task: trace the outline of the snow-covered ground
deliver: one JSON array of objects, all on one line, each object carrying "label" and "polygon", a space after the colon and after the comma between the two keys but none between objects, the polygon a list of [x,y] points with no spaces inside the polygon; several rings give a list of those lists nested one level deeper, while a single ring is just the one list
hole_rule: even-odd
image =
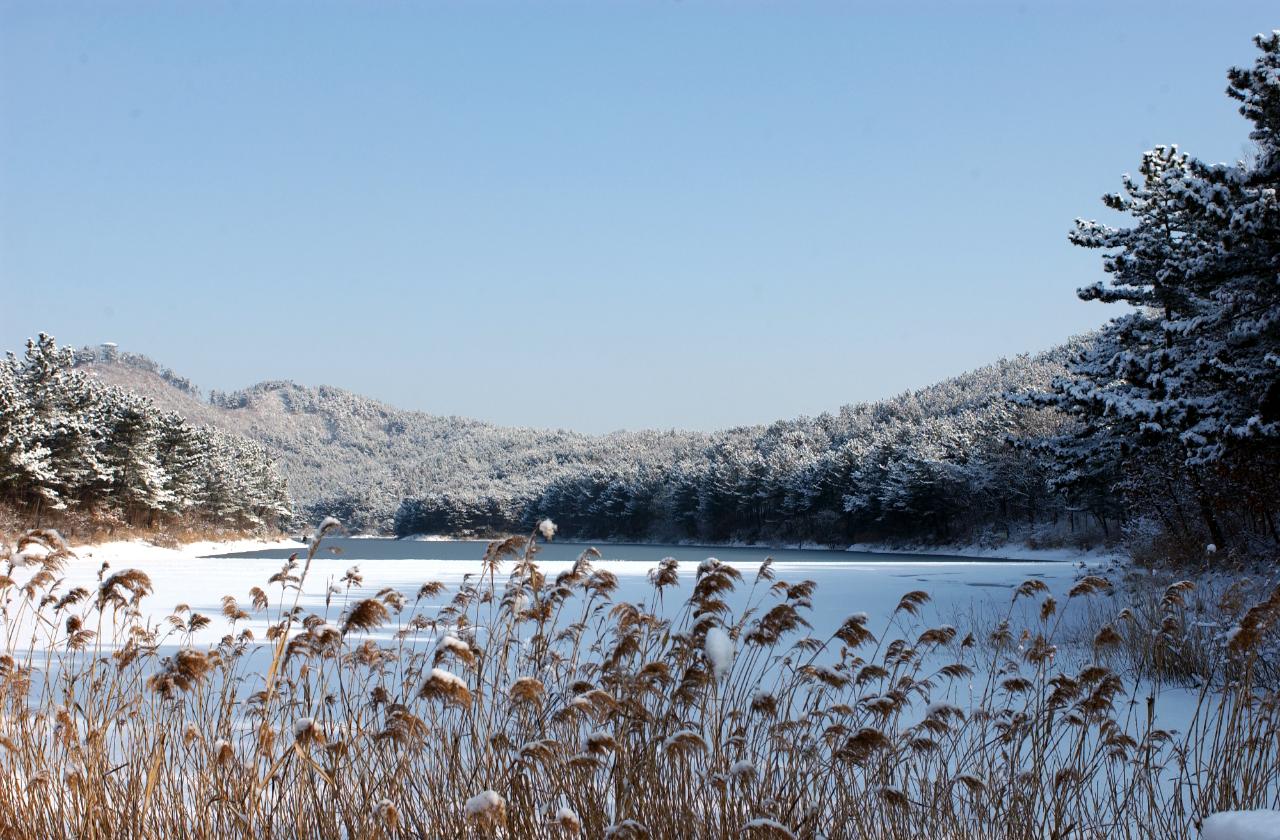
[{"label": "snow-covered ground", "polygon": [[[1016,626],[1033,626],[1039,598],[1012,602],[1013,591],[1023,580],[1041,579],[1065,610],[1075,609],[1065,594],[1084,573],[1106,574],[1115,557],[1072,558],[1074,562],[932,559],[918,555],[887,555],[846,560],[844,552],[813,553],[813,559],[794,559],[800,552],[790,552],[772,566],[775,578],[789,583],[816,580],[809,635],[825,639],[853,612],[866,612],[870,629],[879,637],[890,633],[913,637],[925,626],[974,627],[979,636],[1012,611]],[[96,590],[101,563],[109,564],[109,573],[136,567],[150,577],[155,591],[143,602],[143,611],[162,632],[162,646],[215,644],[231,629],[220,611],[223,595],[231,595],[247,610],[252,587],[261,587],[271,598],[271,608],[237,624],[237,630],[247,627],[262,641],[269,621],[278,615],[282,588],[267,583],[292,550],[305,558],[306,545],[292,541],[189,544],[176,549],[158,547],[139,541],[77,547],[77,557],[66,568],[62,591],[78,586]],[[336,622],[348,601],[371,596],[386,587],[396,587],[412,601],[422,583],[439,580],[450,589],[430,603],[424,602],[416,608],[430,616],[451,597],[465,576],[479,573],[483,543],[415,543],[345,539],[324,542],[304,582],[300,606]],[[679,592],[666,592],[663,609],[672,614],[681,607],[690,589],[699,560],[713,553],[743,572],[743,584],[727,600],[737,613],[749,603],[770,602],[769,580],[752,587],[763,551],[724,548],[673,551],[681,558]],[[615,573],[619,584],[613,600],[648,601],[653,593],[647,575],[657,562],[625,557],[660,557],[665,549],[603,546],[606,558],[594,561],[595,567]],[[1172,728],[1180,728],[1194,706],[1194,691],[1167,686],[1159,690],[1158,715]],[[163,621],[180,603],[212,620],[188,639],[165,626]],[[917,618],[899,616],[901,627],[886,627],[903,593],[923,590],[932,596]],[[549,579],[570,567],[572,560],[538,558]],[[386,640],[412,616],[411,606],[392,623],[371,635]],[[582,547],[556,544],[544,554],[556,557],[576,556]],[[341,578],[353,567],[358,568],[363,584],[346,592]],[[32,627],[6,627],[11,639],[30,638]],[[331,584],[342,589],[327,608],[323,600]],[[270,550],[276,557],[220,556],[238,552],[262,553]],[[369,557],[388,550],[419,556]]]},{"label": "snow-covered ground", "polygon": [[[1013,592],[1024,580],[1039,579],[1067,612],[1080,608],[1081,599],[1068,599],[1067,592],[1084,574],[1110,575],[1119,559],[1109,555],[1058,554],[1056,560],[956,559],[952,553],[934,558],[922,554],[861,556],[838,552],[782,552],[771,568],[776,579],[792,583],[815,580],[810,635],[824,639],[852,613],[863,612],[877,638],[914,637],[923,627],[948,624],[982,634],[1012,612],[1015,627],[1036,627],[1036,612],[1044,595],[1012,601]],[[149,575],[154,591],[142,604],[142,612],[161,633],[161,647],[216,644],[230,629],[221,612],[223,595],[231,595],[247,610],[252,587],[260,587],[270,595],[271,608],[237,624],[264,640],[268,621],[278,616],[282,589],[268,582],[292,551],[305,560],[306,545],[295,541],[266,542],[246,540],[229,543],[200,543],[167,549],[138,541],[76,547],[58,588],[63,592],[77,586],[96,589],[102,564],[107,564],[106,575],[133,567]],[[347,539],[326,541],[309,569],[300,600],[303,610],[337,621],[346,603],[394,586],[412,601],[422,583],[438,580],[449,588],[430,602],[412,606],[373,636],[385,640],[417,610],[429,615],[449,600],[464,577],[479,573],[482,542],[401,542]],[[771,603],[770,580],[753,585],[763,551],[754,549],[705,549],[603,546],[606,557],[592,564],[617,576],[616,601],[648,601],[653,593],[647,575],[667,549],[681,558],[679,592],[667,591],[662,608],[670,615],[682,608],[700,559],[713,553],[742,572],[744,581],[728,601],[737,614],[749,603]],[[1156,725],[1184,732],[1196,705],[1196,692],[1188,688],[1129,684],[1122,714],[1145,714],[1145,695],[1156,694]],[[569,567],[582,546],[557,543],[540,556],[540,566],[550,579]],[[210,618],[210,624],[187,638],[164,622],[179,604]],[[932,597],[917,618],[891,617],[902,595],[919,589]],[[985,676],[979,672],[968,686],[958,681],[944,700],[966,707],[980,691]],[[29,619],[3,628],[12,650],[30,642],[35,627]],[[1265,815],[1224,818],[1214,824],[1221,832],[1260,825]],[[342,580],[356,566],[363,583],[348,592]],[[732,641],[717,637],[722,659],[732,661]],[[1093,606],[1106,612],[1112,609],[1105,594],[1094,596]],[[246,660],[266,664],[270,659],[265,649]],[[339,588],[327,607],[323,601],[332,584]],[[1242,838],[1272,838],[1266,833],[1238,835]],[[889,621],[903,621],[900,627],[885,627]],[[1214,838],[1233,838],[1236,834],[1218,833]],[[44,635],[35,633],[37,649]]]},{"label": "snow-covered ground", "polygon": [[202,541],[184,544],[176,548],[163,547],[140,539],[84,545],[73,545],[72,550],[83,563],[91,559],[97,562],[108,562],[115,566],[127,564],[140,568],[142,563],[154,564],[172,562],[176,560],[205,557],[209,555],[280,548],[305,550],[305,543],[290,539],[273,540],[247,539],[224,541]]}]

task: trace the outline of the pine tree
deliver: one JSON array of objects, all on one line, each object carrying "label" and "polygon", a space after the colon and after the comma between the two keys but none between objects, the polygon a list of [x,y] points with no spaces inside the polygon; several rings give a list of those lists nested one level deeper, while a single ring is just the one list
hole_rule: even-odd
[{"label": "pine tree", "polygon": [[1159,147],[1143,155],[1139,180],[1124,176],[1123,192],[1103,197],[1108,208],[1130,215],[1133,224],[1123,229],[1080,219],[1070,237],[1074,245],[1105,250],[1103,265],[1110,279],[1079,290],[1081,299],[1129,303],[1135,310],[1114,320],[1081,353],[1044,402],[1065,409],[1082,423],[1078,433],[1058,440],[1058,452],[1072,474],[1087,482],[1109,474],[1132,475],[1144,464],[1171,458],[1211,539],[1220,546],[1225,538],[1218,511],[1222,484],[1249,459],[1275,459],[1280,435],[1280,202],[1280,32],[1255,38],[1261,53],[1252,68],[1230,70],[1228,94],[1242,103],[1240,111],[1253,125],[1256,159],[1231,165],[1205,163],[1171,147]]},{"label": "pine tree", "polygon": [[210,523],[245,526],[273,524],[290,515],[286,487],[268,453],[260,444],[230,433],[189,427],[178,415],[160,413],[148,399],[108,386],[76,369],[76,354],[67,348],[59,348],[52,337],[43,334],[29,342],[21,360],[9,353],[0,363],[0,499],[17,508],[36,525],[45,511],[75,510],[91,516],[149,526],[162,516],[194,513]]},{"label": "pine tree", "polygon": [[56,504],[58,499],[56,488],[57,478],[50,461],[51,451],[40,442],[44,436],[39,430],[37,418],[21,380],[21,373],[18,361],[11,353],[0,361],[0,493],[11,501],[27,494],[38,496],[45,502]]},{"label": "pine tree", "polygon": [[106,392],[110,413],[109,426],[102,442],[102,456],[113,476],[113,483],[110,491],[113,503],[124,511],[126,520],[152,522],[156,513],[171,509],[176,500],[168,485],[173,481],[161,466],[159,414],[148,400],[113,388]]}]

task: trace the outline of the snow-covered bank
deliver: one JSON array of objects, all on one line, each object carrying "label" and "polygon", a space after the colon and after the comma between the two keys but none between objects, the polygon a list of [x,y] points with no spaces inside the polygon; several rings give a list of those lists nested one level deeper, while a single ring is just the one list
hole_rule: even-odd
[{"label": "snow-covered bank", "polygon": [[275,540],[255,539],[244,539],[224,541],[200,541],[183,544],[175,548],[160,546],[142,539],[114,541],[105,543],[73,545],[71,550],[82,560],[93,558],[100,562],[108,562],[115,566],[122,562],[135,565],[139,563],[163,563],[167,561],[185,561],[217,554],[280,548],[306,549],[306,544],[288,538]]},{"label": "snow-covered bank", "polygon": [[[280,549],[305,551],[306,545],[294,540],[243,539],[226,541],[199,541],[175,547],[164,547],[139,539],[70,546],[75,556],[65,562],[55,591],[65,594],[80,586],[92,593],[98,590],[100,571],[104,577],[130,569],[142,571],[151,581],[152,593],[141,602],[142,613],[152,625],[159,626],[178,604],[185,604],[213,619],[210,626],[191,637],[190,642],[214,644],[227,632],[228,628],[220,613],[220,597],[229,594],[245,601],[251,586],[266,586],[266,577],[279,568],[279,561],[259,561],[250,568],[231,566],[210,556],[229,552]],[[33,626],[30,610],[14,609],[7,614],[0,628],[12,647],[26,648],[34,638],[40,646],[48,628]],[[13,576],[20,585],[37,573],[38,565],[15,568]],[[265,631],[265,619],[254,627],[254,633]],[[103,637],[102,643],[110,648],[117,641]]]}]

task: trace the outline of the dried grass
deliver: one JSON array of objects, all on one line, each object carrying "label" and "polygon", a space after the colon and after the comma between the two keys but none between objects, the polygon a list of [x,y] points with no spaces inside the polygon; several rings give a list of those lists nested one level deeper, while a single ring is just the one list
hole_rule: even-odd
[{"label": "dried grass", "polygon": [[[305,615],[297,596],[326,529],[321,528],[304,559],[293,558],[243,605],[229,594],[221,603],[228,622],[270,618],[266,641],[242,629],[208,649],[189,644],[202,616],[178,609],[166,625],[148,624],[140,607],[151,587],[142,573],[123,569],[101,579],[98,592],[63,591],[57,569],[66,547],[48,534],[27,533],[0,555],[7,648],[0,658],[0,837],[361,837],[621,838],[729,837],[998,839],[1195,838],[1203,816],[1220,809],[1276,807],[1280,791],[1280,704],[1265,669],[1280,617],[1280,593],[1235,602],[1238,628],[1215,643],[1187,732],[1163,731],[1147,694],[1155,649],[1136,636],[1168,634],[1167,658],[1180,656],[1194,587],[1173,581],[1147,612],[1112,613],[1114,586],[1097,576],[1079,580],[1066,601],[1099,603],[1089,628],[1063,628],[1064,609],[1034,580],[1016,589],[1006,615],[984,630],[924,625],[925,591],[906,593],[886,627],[853,614],[828,638],[811,638],[807,610],[820,595],[812,581],[778,582],[767,563],[749,584],[733,567],[709,561],[697,568],[690,598],[675,609],[661,601],[681,575],[675,561],[659,564],[646,603],[614,602],[615,577],[592,566],[591,551],[554,581],[539,571],[535,538],[492,543],[475,575],[454,591],[427,583],[411,598],[393,590],[357,599],[358,569],[328,595],[323,614]],[[19,624],[40,627],[37,645],[14,635]],[[746,607],[735,614],[727,596],[746,587]]]}]

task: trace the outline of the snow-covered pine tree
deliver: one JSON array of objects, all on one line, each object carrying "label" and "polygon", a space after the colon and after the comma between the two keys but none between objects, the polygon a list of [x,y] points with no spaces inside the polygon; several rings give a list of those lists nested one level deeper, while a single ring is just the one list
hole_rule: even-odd
[{"label": "snow-covered pine tree", "polygon": [[168,486],[172,482],[163,469],[160,450],[159,414],[148,400],[112,387],[105,392],[107,402],[110,407],[108,426],[102,440],[101,451],[114,479],[110,492],[112,502],[122,510],[126,520],[151,524],[156,514],[172,508],[175,499]]},{"label": "snow-covered pine tree", "polygon": [[158,429],[157,450],[165,482],[164,487],[169,499],[167,510],[176,514],[188,510],[197,504],[197,496],[200,485],[200,460],[203,454],[193,428],[176,412],[164,412],[159,415],[157,422]]},{"label": "snow-covered pine tree", "polygon": [[56,488],[57,477],[50,462],[50,450],[43,445],[36,415],[21,380],[21,368],[16,357],[10,352],[0,362],[0,496],[11,504],[23,496],[38,496],[43,503],[56,504],[58,500]]},{"label": "snow-covered pine tree", "polygon": [[28,340],[25,354],[18,367],[18,382],[33,415],[31,445],[48,450],[48,465],[53,477],[50,484],[37,489],[36,520],[42,507],[61,510],[82,504],[91,504],[110,489],[114,477],[110,466],[101,456],[102,441],[107,425],[107,409],[99,388],[95,388],[81,372],[73,370],[74,354],[69,348],[59,348],[52,337],[42,333],[35,340]]},{"label": "snow-covered pine tree", "polygon": [[[1134,310],[1113,320],[1078,356],[1044,401],[1066,410],[1083,423],[1079,434],[1058,439],[1058,451],[1073,478],[1120,472],[1132,486],[1146,480],[1143,467],[1176,468],[1174,493],[1185,492],[1209,539],[1221,546],[1227,537],[1220,519],[1232,496],[1223,488],[1260,459],[1274,466],[1280,434],[1280,182],[1280,32],[1255,38],[1260,53],[1252,68],[1230,70],[1228,94],[1242,103],[1240,111],[1254,125],[1250,137],[1258,146],[1253,161],[1210,165],[1171,147],[1158,147],[1144,155],[1137,180],[1125,175],[1122,192],[1104,197],[1105,205],[1132,218],[1129,228],[1078,219],[1070,238],[1075,245],[1104,250],[1103,265],[1110,279],[1079,290],[1082,299],[1128,303]],[[1251,529],[1274,532],[1269,503],[1244,513]],[[1275,501],[1275,486],[1263,494]]]}]

